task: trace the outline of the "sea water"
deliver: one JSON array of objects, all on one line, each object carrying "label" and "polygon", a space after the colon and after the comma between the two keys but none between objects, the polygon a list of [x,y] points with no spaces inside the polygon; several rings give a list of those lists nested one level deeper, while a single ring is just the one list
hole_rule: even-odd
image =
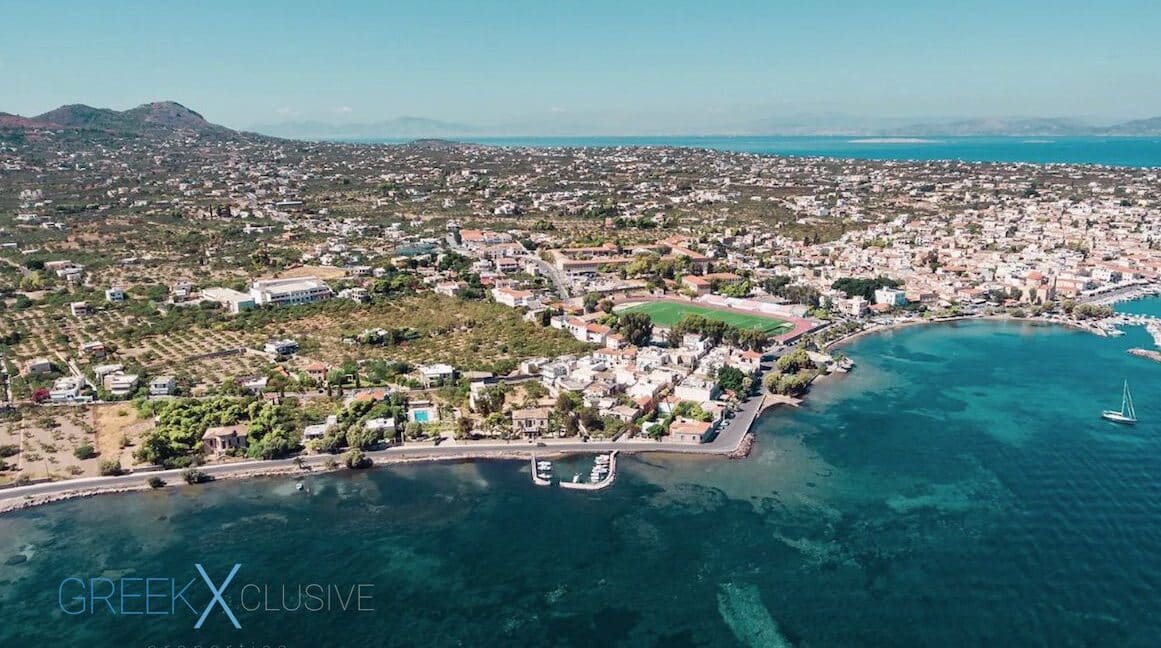
[{"label": "sea water", "polygon": [[[532,486],[526,461],[400,466],[306,477],[301,492],[286,477],[219,483],[58,503],[0,517],[0,646],[137,646],[226,642],[295,646],[796,646],[1161,645],[1161,422],[1161,365],[1125,353],[1150,341],[1138,327],[1122,338],[1106,338],[1055,326],[980,321],[909,328],[859,339],[843,351],[858,363],[853,373],[818,384],[800,409],[779,411],[760,420],[754,455],[740,461],[704,457],[622,456],[616,486],[594,493]],[[101,607],[89,615],[62,612],[59,586],[64,578],[196,576],[195,562],[219,585],[234,564],[242,565],[228,595],[241,630],[217,607],[195,631],[196,615],[118,616]],[[246,584],[371,584],[370,611],[295,612],[240,609],[239,586]],[[1126,428],[1100,420],[1099,410],[1119,405],[1123,379],[1133,388],[1140,424]],[[196,584],[198,603],[209,601],[206,588]]]}]

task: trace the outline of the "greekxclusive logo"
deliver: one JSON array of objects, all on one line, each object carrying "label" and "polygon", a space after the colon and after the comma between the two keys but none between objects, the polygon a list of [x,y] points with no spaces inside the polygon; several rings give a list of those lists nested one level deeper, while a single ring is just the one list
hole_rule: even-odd
[{"label": "greekxclusive logo", "polygon": [[170,576],[109,578],[105,577],[66,577],[60,583],[58,589],[58,606],[67,615],[172,616],[188,614],[196,619],[193,627],[199,630],[216,609],[236,630],[242,627],[236,612],[258,613],[374,612],[372,596],[373,585],[365,583],[342,585],[315,582],[295,585],[250,583],[239,585],[234,583],[243,565],[237,563],[218,581],[211,577],[201,563],[194,564],[196,576],[178,578]]}]

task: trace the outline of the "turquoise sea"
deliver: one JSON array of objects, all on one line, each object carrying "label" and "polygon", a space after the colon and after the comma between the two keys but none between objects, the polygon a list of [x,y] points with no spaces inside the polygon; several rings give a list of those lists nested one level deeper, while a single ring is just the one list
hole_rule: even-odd
[{"label": "turquoise sea", "polygon": [[[915,138],[738,136],[556,137],[474,137],[466,136],[453,139],[491,145],[521,147],[606,147],[627,146],[690,147],[749,153],[798,156],[890,160],[954,160],[978,162],[1009,162],[1087,164],[1138,167],[1161,167],[1161,137],[933,137]],[[400,143],[408,140],[367,140],[383,143]]]},{"label": "turquoise sea", "polygon": [[1149,297],[1140,299],[1117,303],[1114,307],[1116,311],[1120,312],[1161,317],[1161,297]]},{"label": "turquoise sea", "polygon": [[[1161,367],[1124,351],[1151,343],[1142,329],[1114,339],[1046,325],[975,321],[904,329],[858,340],[845,350],[859,364],[853,373],[816,387],[802,409],[775,413],[761,420],[755,453],[745,460],[645,456],[624,459],[614,488],[591,494],[533,487],[524,462],[407,466],[311,477],[302,493],[288,479],[275,478],[65,502],[0,517],[0,646],[286,645],[293,646],[1161,646]],[[58,587],[64,577],[196,577],[196,562],[220,585],[233,563],[243,564],[227,596],[242,628],[236,631],[220,608],[212,610],[201,630],[192,629],[197,616],[112,616],[99,601],[96,614],[67,615],[58,609]],[[372,612],[246,612],[239,587],[252,584],[291,584],[304,584],[373,584]],[[1099,410],[1118,405],[1123,378],[1132,386],[1141,423],[1132,429],[1100,421]],[[203,587],[192,597],[203,605],[211,599]]]}]

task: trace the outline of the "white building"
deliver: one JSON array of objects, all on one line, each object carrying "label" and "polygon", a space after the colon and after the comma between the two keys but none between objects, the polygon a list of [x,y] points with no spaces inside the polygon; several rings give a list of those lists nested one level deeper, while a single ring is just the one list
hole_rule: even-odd
[{"label": "white building", "polygon": [[711,380],[703,379],[696,376],[690,376],[677,385],[674,391],[674,395],[680,400],[698,403],[704,403],[713,400],[719,395],[720,391],[717,384]]},{"label": "white building", "polygon": [[532,292],[505,287],[492,288],[491,294],[496,302],[513,308],[522,307],[533,309],[540,307],[540,302]]},{"label": "white building", "polygon": [[891,288],[881,288],[874,291],[874,301],[878,304],[886,304],[895,307],[903,306],[907,304],[907,300],[905,291]]},{"label": "white building", "polygon": [[153,396],[173,395],[176,391],[176,381],[174,376],[168,375],[166,376],[158,376],[151,379],[149,386],[149,394]]},{"label": "white building", "polygon": [[65,376],[55,380],[54,384],[49,393],[50,399],[54,402],[67,402],[75,400],[80,397],[86,383],[81,378],[73,376]]},{"label": "white building", "polygon": [[135,374],[115,373],[104,377],[103,381],[103,385],[106,391],[113,397],[122,398],[132,395],[136,389],[138,384],[139,376]]},{"label": "white building", "polygon": [[275,340],[265,343],[263,350],[268,354],[284,356],[293,354],[298,352],[299,346],[296,341],[289,339],[282,339],[280,340]]},{"label": "white building", "polygon": [[418,370],[421,376],[424,385],[429,386],[445,383],[453,378],[455,373],[454,367],[441,363],[420,366]]},{"label": "white building", "polygon": [[[201,294],[204,299],[210,301],[215,302],[228,310],[232,313],[236,314],[242,311],[254,308],[256,303],[253,297],[249,294],[222,287],[214,287],[204,289]],[[175,291],[175,300],[177,294]]]},{"label": "white building", "polygon": [[341,290],[338,294],[339,298],[351,300],[360,303],[365,303],[370,301],[370,294],[365,288],[359,287],[354,287]]},{"label": "white building", "polygon": [[250,293],[256,305],[293,305],[310,303],[331,298],[334,294],[330,287],[324,282],[316,277],[261,280],[252,283]]}]

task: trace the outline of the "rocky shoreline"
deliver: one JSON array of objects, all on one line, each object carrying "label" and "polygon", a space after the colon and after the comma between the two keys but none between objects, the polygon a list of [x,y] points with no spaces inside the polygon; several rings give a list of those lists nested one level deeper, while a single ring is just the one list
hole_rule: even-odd
[{"label": "rocky shoreline", "polygon": [[755,436],[752,431],[746,433],[743,437],[738,447],[730,453],[726,455],[727,458],[733,460],[743,459],[749,456],[756,441]]}]

